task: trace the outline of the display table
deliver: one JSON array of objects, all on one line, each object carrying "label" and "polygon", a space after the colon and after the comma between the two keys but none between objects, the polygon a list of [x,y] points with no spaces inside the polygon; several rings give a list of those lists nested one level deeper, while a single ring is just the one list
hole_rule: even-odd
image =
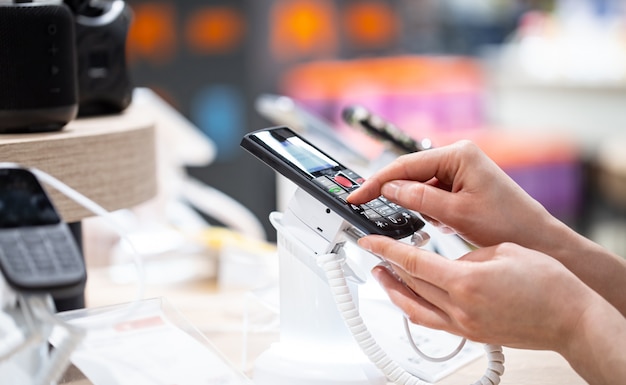
[{"label": "display table", "polygon": [[[154,196],[156,192],[155,126],[149,111],[131,106],[121,114],[92,118],[82,118],[71,122],[61,131],[49,133],[19,134],[0,134],[0,162],[11,162],[39,169],[60,180],[110,211],[134,206]],[[94,215],[92,213],[52,188],[47,188],[54,203],[65,222],[72,223]]]},{"label": "display table", "polygon": [[[257,327],[250,331],[244,340],[244,312],[248,311],[249,321],[263,319],[267,325],[271,324],[266,315],[251,305],[245,289],[222,289],[212,280],[197,280],[167,285],[146,285],[145,298],[164,297],[219,350],[235,367],[239,367],[245,374],[252,376],[252,370],[255,359],[279,338],[277,326],[261,328]],[[563,358],[553,352],[505,349],[506,369],[501,385],[580,385],[587,383],[577,375]],[[134,300],[135,284],[117,284],[112,281],[109,270],[102,268],[90,271],[90,280],[86,293],[88,307],[106,306]],[[473,383],[482,375],[486,366],[486,360],[478,359],[437,383],[437,385],[453,385]],[[74,385],[92,384],[74,372],[73,381],[66,382]]]}]

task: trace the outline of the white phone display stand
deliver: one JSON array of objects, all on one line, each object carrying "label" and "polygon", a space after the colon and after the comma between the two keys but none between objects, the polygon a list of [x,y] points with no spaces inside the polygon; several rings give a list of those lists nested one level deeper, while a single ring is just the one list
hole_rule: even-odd
[{"label": "white phone display stand", "polygon": [[[367,358],[355,341],[340,314],[323,271],[317,264],[315,256],[334,252],[343,253],[344,230],[352,226],[302,190],[297,189],[285,214],[272,213],[269,218],[277,230],[279,265],[280,313],[280,340],[263,353],[255,362],[253,378],[256,385],[344,385],[375,385],[388,383],[385,377]],[[363,277],[346,259],[344,267],[352,297],[357,298],[357,284]]]},{"label": "white phone display stand", "polygon": [[[346,258],[344,245],[349,238],[358,238],[352,225],[298,187],[284,214],[272,213],[269,218],[277,230],[278,238],[280,309],[280,340],[259,356],[255,364],[253,379],[257,385],[383,385],[389,381],[399,385],[425,385],[425,381],[404,369],[383,350],[372,337],[359,314],[358,303],[357,283],[363,283],[365,276],[350,259]],[[484,374],[474,385],[498,385],[504,370],[504,357],[501,346],[486,344],[483,348],[487,354],[488,366]],[[419,246],[425,238],[418,232],[412,236],[412,243]],[[464,346],[464,341],[450,357],[456,356]]]}]

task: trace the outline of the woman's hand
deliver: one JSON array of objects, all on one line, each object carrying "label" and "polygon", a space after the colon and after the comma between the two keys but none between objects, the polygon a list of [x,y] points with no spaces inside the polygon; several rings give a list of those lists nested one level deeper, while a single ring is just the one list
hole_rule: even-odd
[{"label": "woman's hand", "polygon": [[462,141],[452,145],[402,156],[372,176],[358,189],[347,198],[351,203],[360,204],[382,195],[396,203],[421,213],[424,218],[440,228],[451,229],[467,241],[478,247],[486,247],[511,242],[549,255],[560,262],[601,295],[626,316],[626,261],[577,233],[555,218],[510,178],[474,144],[468,141]]},{"label": "woman's hand", "polygon": [[539,250],[538,242],[546,240],[546,227],[555,226],[557,221],[537,202],[512,180],[474,144],[468,141],[462,141],[452,145],[402,156],[372,176],[347,199],[352,203],[361,204],[382,195],[394,202],[422,214],[426,220],[441,228],[450,228],[470,243],[480,247],[489,246],[505,242],[512,242]]},{"label": "woman's hand", "polygon": [[519,348],[562,350],[576,328],[577,322],[593,301],[600,298],[559,262],[543,254],[511,243],[507,243],[470,252],[458,260],[452,261],[431,252],[382,236],[368,236],[359,241],[359,245],[388,261],[403,282],[399,281],[383,267],[375,267],[373,274],[387,292],[392,302],[402,309],[411,322],[431,328],[444,330],[479,342],[499,344]]}]

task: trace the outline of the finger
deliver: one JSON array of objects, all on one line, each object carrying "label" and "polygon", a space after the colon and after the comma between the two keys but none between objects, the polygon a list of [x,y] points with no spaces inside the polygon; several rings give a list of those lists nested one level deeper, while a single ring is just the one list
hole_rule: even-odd
[{"label": "finger", "polygon": [[450,261],[436,254],[402,242],[393,239],[388,237],[376,235],[372,235],[359,239],[358,244],[363,248],[391,263],[398,266],[411,275],[445,290],[450,277],[454,276],[455,267]]},{"label": "finger", "polygon": [[389,264],[388,266],[380,266],[380,268],[385,268],[393,270],[392,275],[399,279],[401,284],[405,285],[408,289],[414,292],[416,296],[420,297],[439,308],[447,312],[450,307],[450,297],[447,291],[444,290],[427,282],[417,278],[408,273],[398,266]]},{"label": "finger", "polygon": [[459,158],[455,156],[457,144],[401,156],[366,180],[359,189],[355,190],[347,199],[352,203],[359,204],[364,203],[379,196],[382,186],[386,183],[393,180],[411,180],[425,182],[435,178],[447,185],[451,185],[455,175],[459,167]]},{"label": "finger", "polygon": [[450,222],[452,217],[456,215],[457,211],[455,208],[459,199],[458,195],[431,185],[419,182],[404,180],[397,180],[384,184],[381,189],[381,193],[388,199],[400,205],[420,213],[440,223]]},{"label": "finger", "polygon": [[401,283],[384,267],[379,266],[372,269],[372,274],[386,292],[391,302],[399,308],[407,317],[412,323],[431,328],[446,330],[450,327],[451,321],[450,317],[444,311],[428,301],[424,298],[414,293]]}]

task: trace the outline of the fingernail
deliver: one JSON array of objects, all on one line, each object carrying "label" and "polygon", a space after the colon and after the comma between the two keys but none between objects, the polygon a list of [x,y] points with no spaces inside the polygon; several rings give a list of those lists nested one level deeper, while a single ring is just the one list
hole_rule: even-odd
[{"label": "fingernail", "polygon": [[381,273],[378,268],[374,267],[371,272],[373,278],[378,282],[380,282],[380,275]]},{"label": "fingernail", "polygon": [[366,238],[362,238],[358,240],[357,243],[361,248],[369,252],[371,252],[371,245],[368,239]]},{"label": "fingernail", "polygon": [[392,182],[385,183],[382,187],[381,191],[382,195],[383,195],[390,198],[397,198],[397,195],[399,190],[401,186],[401,183],[397,181],[390,181]]}]

